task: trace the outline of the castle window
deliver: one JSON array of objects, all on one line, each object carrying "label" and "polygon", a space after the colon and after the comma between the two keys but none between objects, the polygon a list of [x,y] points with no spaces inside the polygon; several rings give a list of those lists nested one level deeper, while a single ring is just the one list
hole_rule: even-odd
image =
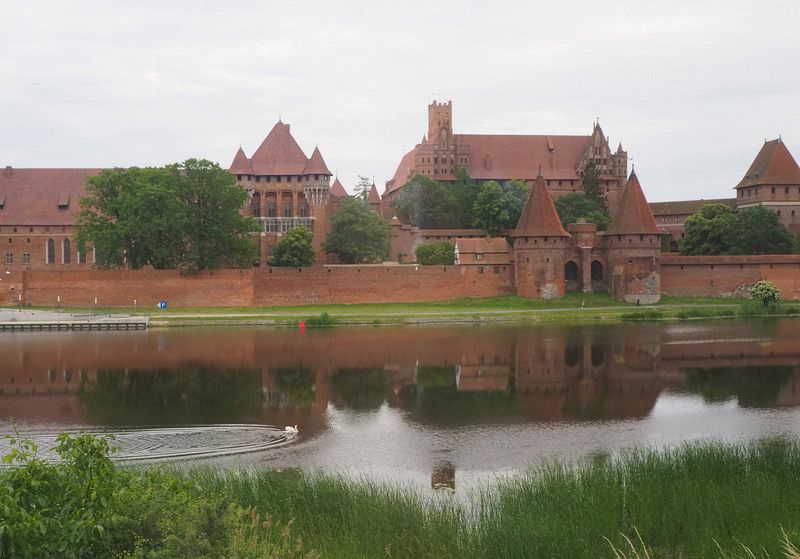
[{"label": "castle window", "polygon": [[24,265],[30,265],[31,261],[31,253],[29,252],[23,252],[22,259],[23,266]]},{"label": "castle window", "polygon": [[788,196],[789,192],[789,187],[787,187],[789,186],[785,187],[785,194],[787,194]]},{"label": "castle window", "polygon": [[269,176],[264,177],[266,178],[266,182],[271,182],[271,177]]},{"label": "castle window", "polygon": [[480,260],[479,261],[483,260],[484,255],[481,253],[477,253],[476,256],[476,260]]},{"label": "castle window", "polygon": [[777,210],[777,214],[780,218],[781,214],[781,210]]},{"label": "castle window", "polygon": [[261,176],[256,176],[255,178],[256,182],[260,182]]},{"label": "castle window", "polygon": [[775,191],[775,187],[771,187],[771,194],[775,194],[776,190]]},{"label": "castle window", "polygon": [[30,229],[29,227],[29,233],[33,233],[34,231],[35,230],[31,227]]},{"label": "castle window", "polygon": [[13,252],[9,251],[7,253],[6,251],[6,256],[5,261],[6,265],[12,265],[13,263]]},{"label": "castle window", "polygon": [[252,176],[248,175],[247,178],[248,182],[251,182],[252,180]]},{"label": "castle window", "polygon": [[54,240],[51,238],[47,240],[46,247],[46,264],[55,264],[55,245]]},{"label": "castle window", "polygon": [[69,239],[62,239],[62,264],[71,264],[71,243]]},{"label": "castle window", "polygon": [[282,177],[281,176],[277,176],[276,178],[276,182],[281,182]]},{"label": "castle window", "polygon": [[484,269],[482,266],[478,268],[478,272],[479,274],[483,274],[484,273]]},{"label": "castle window", "polygon": [[318,175],[314,175],[314,179],[317,180],[319,180],[319,175],[317,174]]},{"label": "castle window", "polygon": [[289,204],[284,204],[283,216],[286,217],[292,217],[292,206],[289,202]]},{"label": "castle window", "polygon": [[270,203],[272,204],[268,204],[267,210],[268,212],[268,217],[277,217],[277,205],[274,203]]},{"label": "castle window", "polygon": [[795,215],[795,210],[792,210],[791,212],[791,216],[794,217]]},{"label": "castle window", "polygon": [[299,213],[300,217],[307,217],[308,211],[308,206],[304,204],[301,204],[299,208]]}]

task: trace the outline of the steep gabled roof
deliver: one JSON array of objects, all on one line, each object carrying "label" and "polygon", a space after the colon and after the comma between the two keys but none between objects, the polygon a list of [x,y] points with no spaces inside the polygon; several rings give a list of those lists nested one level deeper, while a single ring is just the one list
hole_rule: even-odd
[{"label": "steep gabled roof", "polygon": [[[539,165],[543,166],[542,173],[547,179],[578,180],[577,167],[591,136],[579,135],[508,135],[458,134],[453,137],[458,144],[467,144],[469,152],[469,176],[475,180],[511,180],[515,179],[530,180],[536,177]],[[391,192],[405,185],[415,167],[417,146],[401,159],[391,183],[385,192]]]},{"label": "steep gabled roof", "polygon": [[800,168],[780,138],[765,142],[755,159],[748,170],[745,176],[735,188],[739,188],[760,185],[800,185]]},{"label": "steep gabled roof", "polygon": [[289,126],[279,120],[253,155],[250,162],[253,173],[257,175],[300,175],[306,167],[308,159],[290,133]]},{"label": "steep gabled roof", "polygon": [[377,190],[375,183],[373,181],[368,197],[368,202],[371,204],[380,204],[381,198]]},{"label": "steep gabled roof", "polygon": [[525,237],[542,236],[565,237],[569,236],[562,224],[557,212],[552,198],[547,188],[541,172],[536,178],[516,228],[511,237]]},{"label": "steep gabled roof", "polygon": [[233,174],[249,175],[253,174],[250,164],[241,146],[240,146],[230,167],[230,172]]},{"label": "steep gabled roof", "polygon": [[608,234],[620,235],[625,234],[662,234],[661,230],[656,223],[642,190],[637,176],[633,171],[623,191],[622,198],[618,207],[607,230]]},{"label": "steep gabled roof", "polygon": [[336,177],[331,187],[331,192],[330,190],[331,195],[342,198],[348,196],[348,194],[343,186],[337,177]]},{"label": "steep gabled roof", "polygon": [[41,225],[46,226],[68,226],[73,225],[80,209],[79,199],[85,195],[87,179],[92,176],[99,175],[102,169],[50,168],[14,169],[0,170],[0,197],[4,201],[0,210],[0,225],[25,226]]},{"label": "steep gabled roof", "polygon": [[303,173],[304,175],[313,174],[319,174],[330,175],[332,174],[328,169],[318,147],[315,147],[311,157],[308,161]]}]

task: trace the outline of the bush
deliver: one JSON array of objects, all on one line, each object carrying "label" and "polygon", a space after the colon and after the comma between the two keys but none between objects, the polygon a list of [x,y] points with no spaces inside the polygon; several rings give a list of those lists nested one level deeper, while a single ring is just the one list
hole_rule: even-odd
[{"label": "bush", "polygon": [[332,317],[326,312],[322,312],[319,316],[311,317],[305,320],[305,326],[313,328],[322,328],[331,327],[336,324],[336,320]]},{"label": "bush", "polygon": [[775,285],[768,281],[762,280],[755,284],[752,290],[752,298],[757,301],[759,301],[765,306],[777,303],[780,299],[780,290]]},{"label": "bush", "polygon": [[56,447],[61,462],[48,462],[37,457],[37,445],[12,437],[12,450],[2,458],[7,468],[0,471],[0,558],[37,558],[127,557],[132,558],[157,557],[162,559],[190,557],[214,558],[223,556],[235,519],[235,512],[218,493],[203,491],[190,482],[162,470],[138,471],[117,467],[110,458],[110,439],[83,434],[73,436],[61,434]]},{"label": "bush", "polygon": [[445,241],[440,242],[426,243],[418,246],[415,251],[417,263],[423,265],[453,265],[455,257],[454,252],[455,248],[453,244]]},{"label": "bush", "polygon": [[272,253],[269,259],[269,265],[275,267],[303,267],[310,266],[315,263],[316,254],[312,242],[313,236],[311,231],[305,227],[296,227],[286,232],[283,236],[273,248]]}]

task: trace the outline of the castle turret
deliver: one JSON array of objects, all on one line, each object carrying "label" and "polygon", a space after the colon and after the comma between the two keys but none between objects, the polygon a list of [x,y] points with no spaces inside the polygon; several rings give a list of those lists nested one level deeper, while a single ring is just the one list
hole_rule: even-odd
[{"label": "castle turret", "polygon": [[660,252],[662,231],[657,225],[644,195],[637,176],[633,170],[624,189],[619,206],[606,232],[602,233],[603,241],[607,254],[607,265],[606,276],[612,296],[629,302],[654,303],[660,299]]},{"label": "castle turret", "polygon": [[571,239],[562,225],[554,204],[546,185],[540,169],[518,223],[512,235],[515,260],[515,282],[517,294],[527,297],[548,299],[563,296],[565,291],[564,268],[565,250]]},{"label": "castle turret", "polygon": [[448,142],[452,134],[452,100],[445,103],[439,103],[435,100],[428,106],[428,133],[427,137],[431,140],[435,140]]}]

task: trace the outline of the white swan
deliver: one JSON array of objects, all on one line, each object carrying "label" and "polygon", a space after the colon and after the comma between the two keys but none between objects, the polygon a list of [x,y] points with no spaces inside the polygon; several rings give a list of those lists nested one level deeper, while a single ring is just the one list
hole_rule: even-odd
[{"label": "white swan", "polygon": [[297,425],[293,426],[295,427],[290,426],[286,426],[284,430],[286,434],[293,434],[295,435],[299,433],[299,431],[297,427]]}]

